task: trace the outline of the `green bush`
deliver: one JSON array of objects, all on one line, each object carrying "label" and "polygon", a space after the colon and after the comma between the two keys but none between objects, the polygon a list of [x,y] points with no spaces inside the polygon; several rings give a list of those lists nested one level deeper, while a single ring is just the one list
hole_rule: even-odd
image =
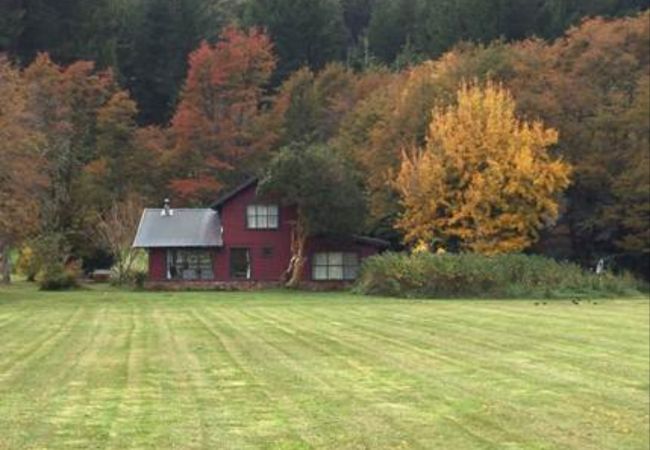
[{"label": "green bush", "polygon": [[70,252],[65,239],[61,234],[48,234],[40,237],[32,242],[32,250],[29,256],[29,260],[26,264],[31,272],[35,274],[35,279],[39,286],[43,290],[60,290],[73,288],[78,286],[78,281],[81,274],[81,269],[78,263],[70,260],[68,256]]},{"label": "green bush", "polygon": [[42,267],[36,278],[40,288],[43,290],[62,290],[74,288],[78,286],[78,281],[80,274],[79,268],[75,265],[69,265],[67,266],[59,262],[56,262]]},{"label": "green bush", "polygon": [[609,274],[597,275],[571,263],[558,261],[540,256],[532,256],[520,254],[489,256],[474,254],[441,254],[421,253],[410,255],[402,253],[387,253],[369,258],[364,262],[355,289],[363,294],[415,298],[490,297],[501,298],[540,298],[586,296],[617,296],[639,293],[640,283],[629,275],[617,276]]}]

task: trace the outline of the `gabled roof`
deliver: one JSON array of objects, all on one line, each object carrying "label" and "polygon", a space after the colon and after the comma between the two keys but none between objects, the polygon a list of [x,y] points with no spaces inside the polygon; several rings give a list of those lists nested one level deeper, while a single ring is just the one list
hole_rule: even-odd
[{"label": "gabled roof", "polygon": [[212,209],[217,209],[243,191],[254,185],[258,182],[258,177],[252,177],[231,191],[227,193],[222,196],[215,202],[211,206]]},{"label": "gabled roof", "polygon": [[173,215],[165,215],[163,209],[144,209],[133,246],[138,248],[173,247],[219,247],[223,245],[221,233],[221,225],[219,214],[212,209],[173,209]]}]

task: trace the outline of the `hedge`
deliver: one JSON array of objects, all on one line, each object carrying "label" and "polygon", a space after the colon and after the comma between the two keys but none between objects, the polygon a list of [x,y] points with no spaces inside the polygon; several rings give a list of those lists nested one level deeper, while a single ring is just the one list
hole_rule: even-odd
[{"label": "hedge", "polygon": [[474,254],[442,254],[420,253],[411,255],[403,253],[388,253],[368,258],[363,265],[355,287],[356,291],[364,294],[410,298],[554,298],[563,298],[593,296],[598,297],[639,295],[646,287],[629,275],[596,274],[572,263],[558,261],[540,256],[517,254],[490,256]]}]

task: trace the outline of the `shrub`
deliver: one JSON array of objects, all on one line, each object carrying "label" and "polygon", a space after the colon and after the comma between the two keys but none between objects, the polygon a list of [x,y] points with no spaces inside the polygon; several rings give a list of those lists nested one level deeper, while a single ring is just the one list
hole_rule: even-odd
[{"label": "shrub", "polygon": [[364,262],[355,288],[359,293],[412,298],[494,297],[498,298],[596,296],[615,296],[637,293],[640,285],[632,276],[597,275],[571,263],[558,261],[540,256],[517,254],[486,256],[475,254],[441,254],[421,253],[410,255],[402,253],[389,253],[369,258]]},{"label": "shrub", "polygon": [[32,270],[36,272],[35,278],[41,289],[46,290],[59,290],[72,288],[78,286],[78,280],[81,274],[81,269],[78,263],[69,260],[69,248],[66,244],[65,238],[59,234],[48,234],[40,237],[33,242],[33,252],[31,256],[32,260],[30,263]]},{"label": "shrub", "polygon": [[133,283],[135,287],[139,289],[143,288],[148,278],[148,275],[146,271],[142,271],[138,270],[133,273]]},{"label": "shrub", "polygon": [[36,278],[39,285],[42,290],[61,290],[70,289],[78,286],[78,280],[81,272],[79,266],[76,264],[71,264],[65,265],[59,262],[55,262],[42,267]]}]

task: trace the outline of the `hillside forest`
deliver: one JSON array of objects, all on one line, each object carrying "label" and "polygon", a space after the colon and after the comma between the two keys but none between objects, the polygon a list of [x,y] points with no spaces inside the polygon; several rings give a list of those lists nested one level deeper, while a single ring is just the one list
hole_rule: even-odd
[{"label": "hillside forest", "polygon": [[[304,218],[319,218],[319,231],[343,229],[389,240],[394,248],[491,254],[526,252],[574,261],[592,268],[602,257],[611,268],[630,270],[647,278],[650,271],[650,19],[648,0],[94,0],[3,0],[0,4],[0,244],[7,279],[9,254],[20,255],[18,263],[27,267],[39,258],[75,261],[86,270],[112,266],[120,250],[107,236],[145,206],[159,207],[167,196],[174,206],[209,206],[217,197],[252,176],[261,177],[266,193],[305,205]],[[315,209],[330,210],[326,223]]]}]

